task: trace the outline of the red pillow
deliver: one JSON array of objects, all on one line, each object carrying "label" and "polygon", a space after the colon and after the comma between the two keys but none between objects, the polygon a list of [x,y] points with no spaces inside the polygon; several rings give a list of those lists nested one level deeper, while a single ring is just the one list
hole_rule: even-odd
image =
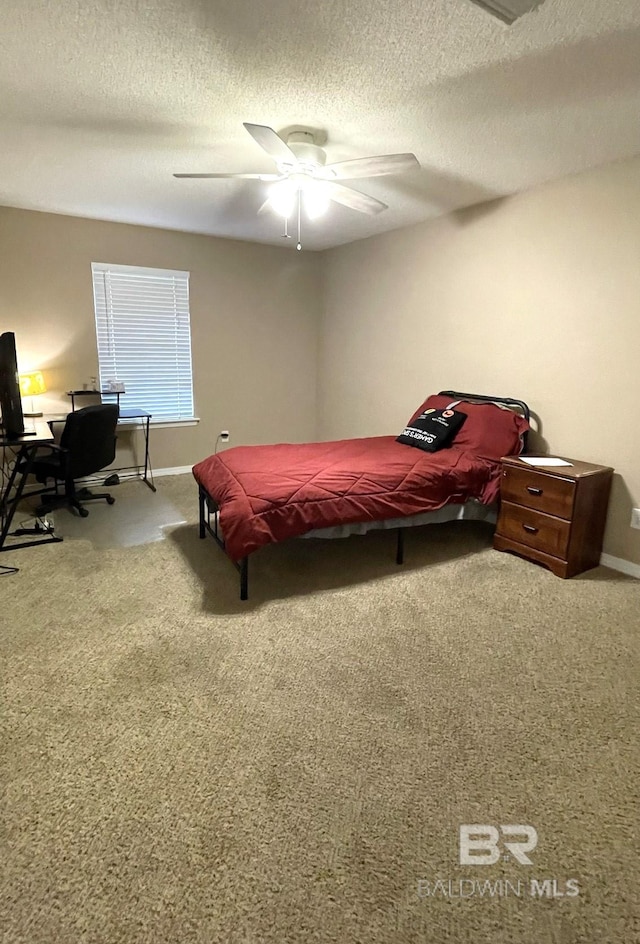
[{"label": "red pillow", "polygon": [[[478,455],[496,459],[509,455],[518,455],[522,449],[522,436],[530,427],[525,419],[511,410],[503,409],[491,403],[471,403],[463,400],[455,406],[455,410],[466,413],[468,418],[450,441],[450,446],[458,446]],[[409,423],[428,408],[443,409],[456,400],[450,396],[432,395],[423,403],[413,415]]]}]

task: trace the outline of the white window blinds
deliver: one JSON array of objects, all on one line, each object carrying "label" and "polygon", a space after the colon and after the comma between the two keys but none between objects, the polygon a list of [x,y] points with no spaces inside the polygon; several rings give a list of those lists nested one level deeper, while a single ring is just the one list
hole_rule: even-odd
[{"label": "white window blinds", "polygon": [[92,263],[92,269],[100,379],[100,389],[105,390],[111,381],[123,383],[126,391],[120,398],[121,407],[137,407],[147,410],[155,421],[192,418],[194,414],[193,399],[188,272]]}]

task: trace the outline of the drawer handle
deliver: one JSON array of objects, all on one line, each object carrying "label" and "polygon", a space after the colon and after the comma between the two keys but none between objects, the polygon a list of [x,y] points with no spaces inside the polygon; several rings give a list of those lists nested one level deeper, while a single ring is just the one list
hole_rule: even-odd
[{"label": "drawer handle", "polygon": [[529,533],[534,534],[538,533],[538,528],[535,527],[530,525],[524,524],[523,525],[524,530],[528,532]]},{"label": "drawer handle", "polygon": [[530,494],[538,496],[542,495],[543,491],[541,488],[531,487],[533,486],[527,486],[527,490]]}]

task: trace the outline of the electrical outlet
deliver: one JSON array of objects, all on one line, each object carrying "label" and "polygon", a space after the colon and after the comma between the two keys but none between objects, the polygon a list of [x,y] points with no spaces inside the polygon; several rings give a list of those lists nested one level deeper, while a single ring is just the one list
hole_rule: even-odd
[{"label": "electrical outlet", "polygon": [[228,442],[230,438],[230,434],[228,430],[224,430],[220,432],[219,437],[222,442]]},{"label": "electrical outlet", "polygon": [[631,527],[636,529],[640,529],[640,508],[633,508],[631,516]]}]

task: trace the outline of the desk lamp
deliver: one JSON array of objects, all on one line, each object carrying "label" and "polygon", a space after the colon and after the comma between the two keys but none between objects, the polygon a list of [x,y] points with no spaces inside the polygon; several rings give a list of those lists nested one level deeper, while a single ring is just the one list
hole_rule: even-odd
[{"label": "desk lamp", "polygon": [[19,375],[19,382],[21,397],[31,397],[31,407],[30,411],[23,411],[24,416],[31,417],[38,417],[43,415],[42,411],[35,411],[34,404],[34,397],[47,392],[43,376],[41,371],[34,371],[29,373]]}]

